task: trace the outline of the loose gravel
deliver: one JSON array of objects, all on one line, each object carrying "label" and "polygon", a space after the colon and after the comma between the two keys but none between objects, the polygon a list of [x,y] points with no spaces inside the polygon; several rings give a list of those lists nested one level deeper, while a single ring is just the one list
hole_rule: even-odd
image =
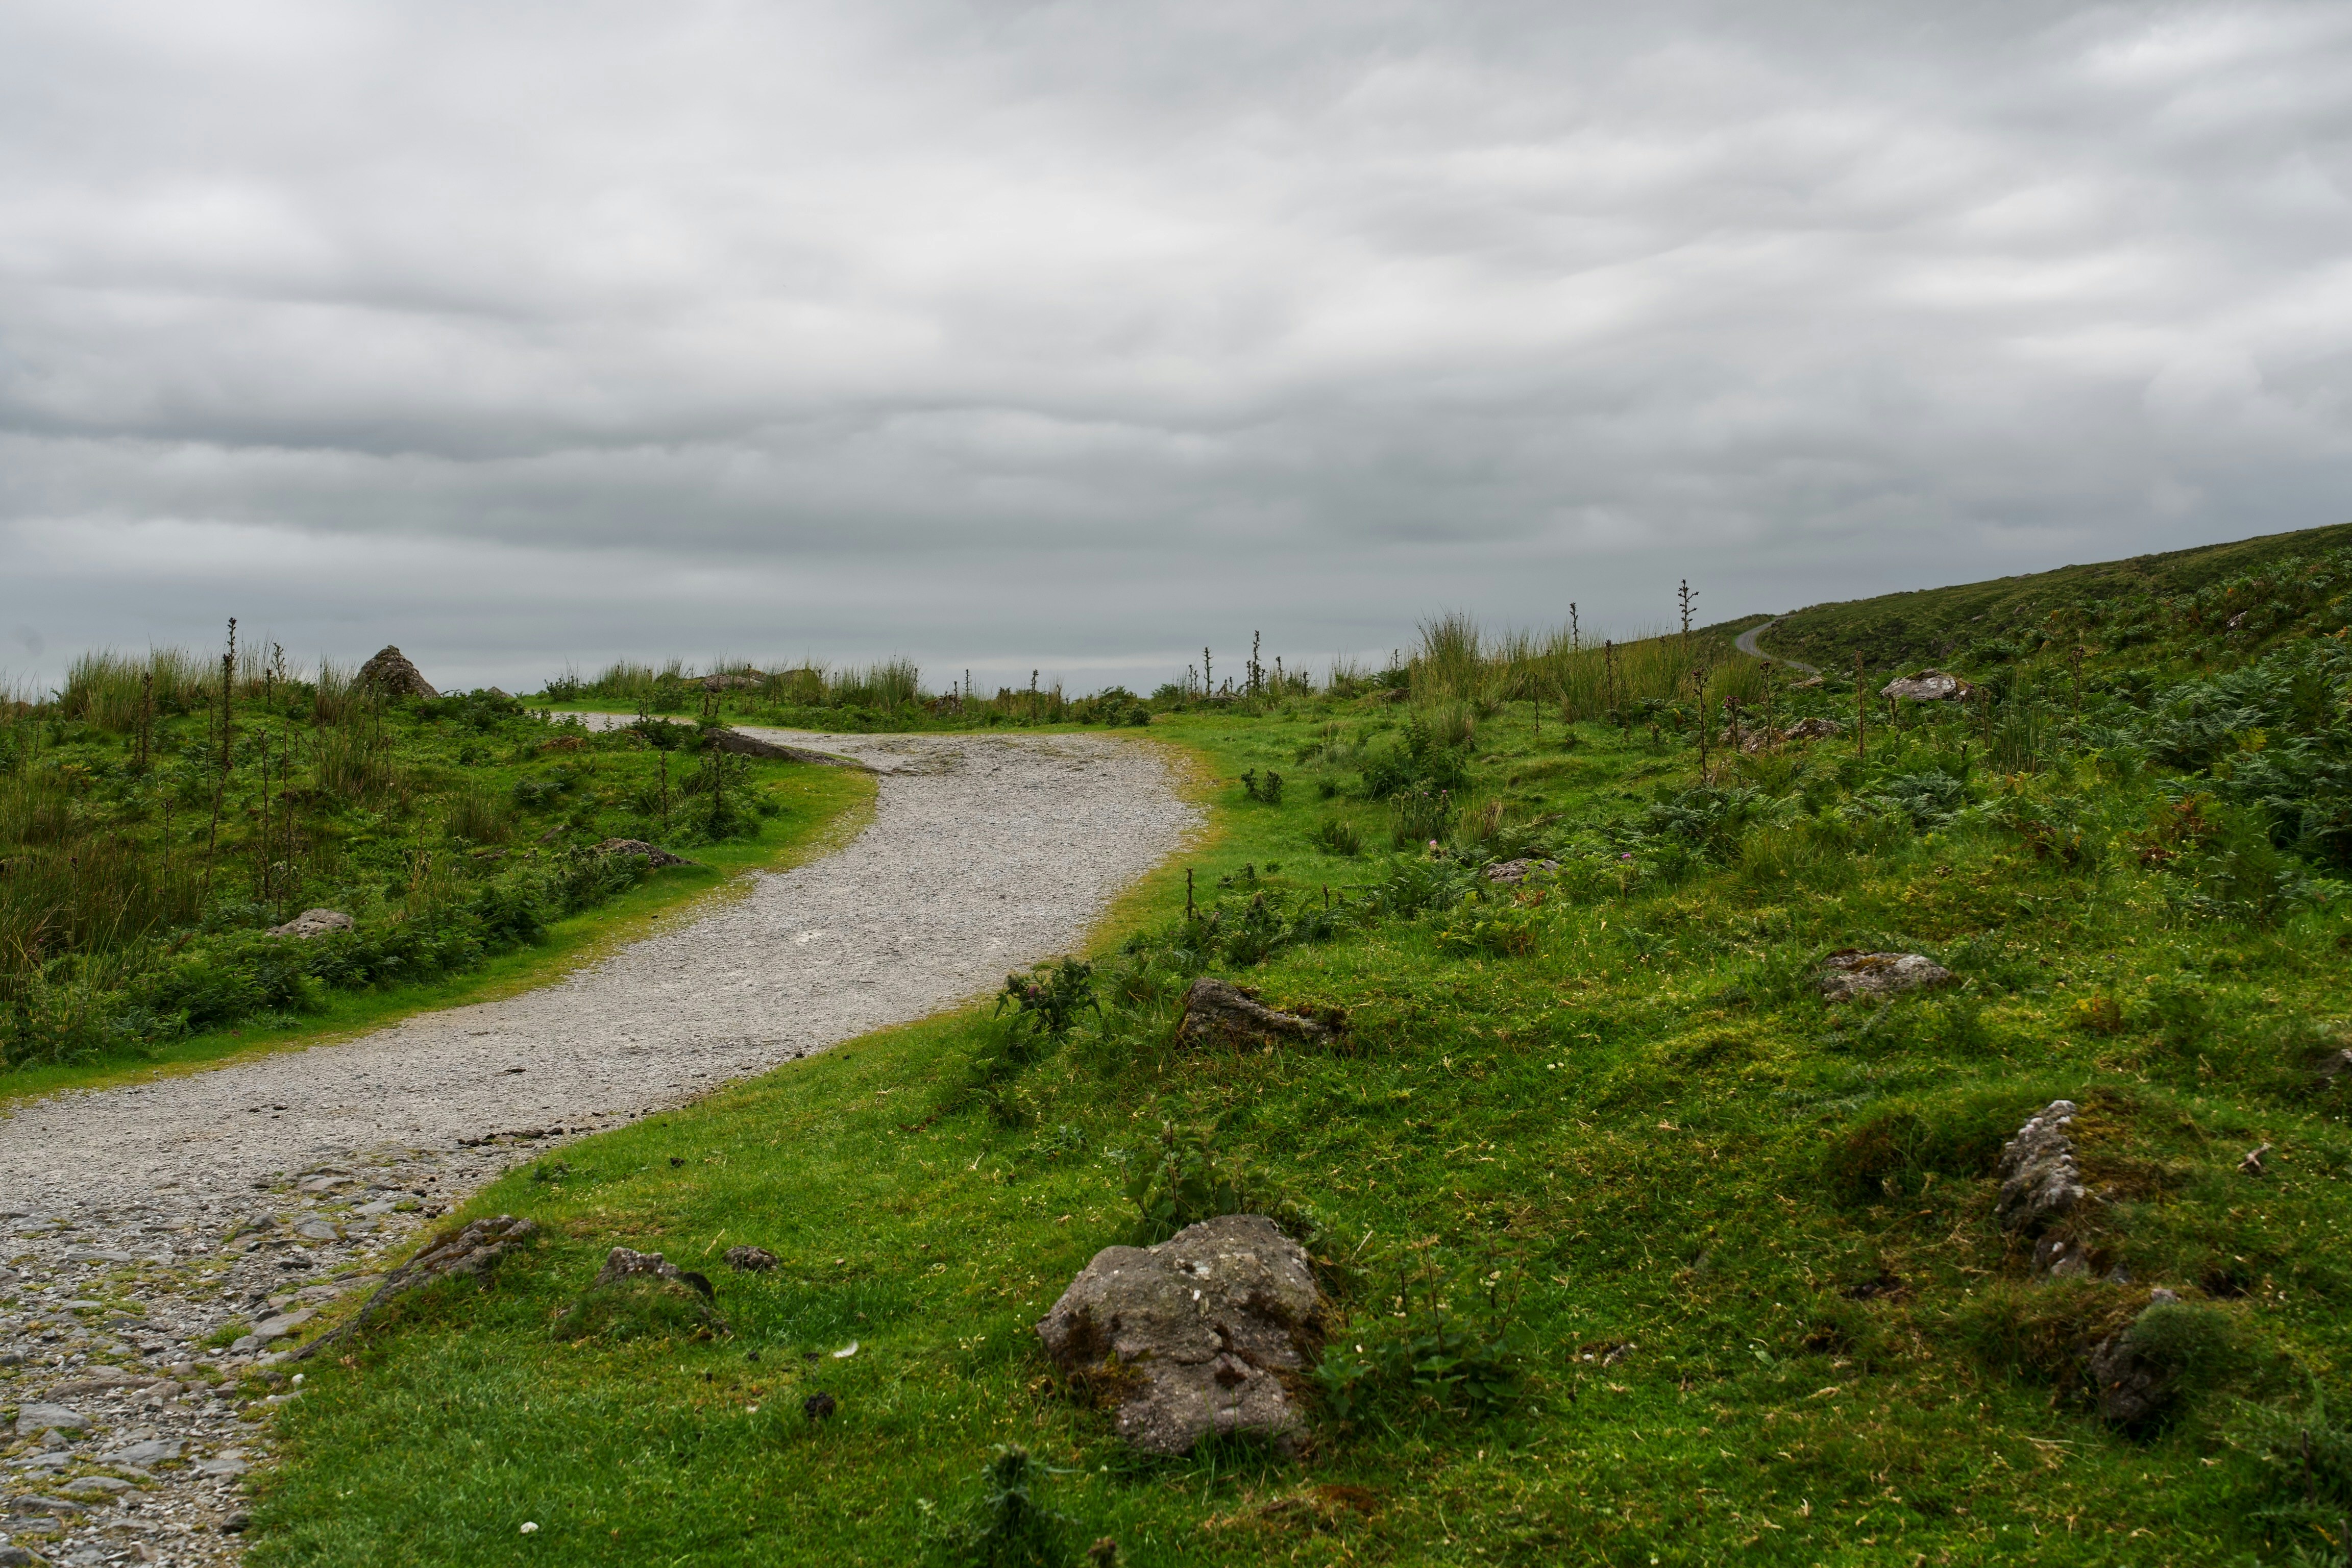
[{"label": "loose gravel", "polygon": [[299,1378],[273,1348],[336,1296],[373,1285],[384,1254],[519,1157],[690,1100],[720,1084],[985,992],[1010,969],[1072,948],[1115,894],[1173,849],[1199,822],[1156,748],[1102,737],[848,737],[751,731],[850,757],[880,774],[874,823],[839,852],[780,875],[756,875],[751,892],[529,994],[422,1016],[360,1038],[118,1089],[53,1095],[0,1120],[0,1223],[9,1230],[0,1291],[0,1563],[226,1564],[240,1555],[240,1476],[268,1460],[272,1408],[301,1394]]}]

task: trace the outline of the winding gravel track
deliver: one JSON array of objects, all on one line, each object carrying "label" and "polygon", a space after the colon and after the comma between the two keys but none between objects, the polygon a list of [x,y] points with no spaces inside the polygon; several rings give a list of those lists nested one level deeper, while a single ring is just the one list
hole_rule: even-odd
[{"label": "winding gravel track", "polygon": [[1764,652],[1757,644],[1760,634],[1778,623],[1779,616],[1741,633],[1735,640],[1735,647],[1739,651],[1753,657],[1781,664],[1804,675],[1817,675],[1821,672],[1818,667],[1780,655]]},{"label": "winding gravel track", "polygon": [[[751,892],[532,993],[425,1015],[357,1039],[117,1089],[64,1093],[22,1107],[0,1124],[0,1211],[16,1237],[0,1293],[16,1298],[0,1330],[0,1404],[36,1401],[110,1363],[132,1382],[79,1396],[87,1434],[19,1421],[7,1464],[34,1483],[103,1472],[137,1479],[141,1489],[53,1538],[21,1536],[46,1553],[145,1541],[152,1562],[233,1561],[234,1476],[267,1436],[206,1389],[210,1365],[238,1371],[268,1344],[206,1355],[194,1342],[225,1322],[301,1310],[369,1280],[374,1256],[531,1146],[618,1124],[877,1027],[921,1016],[993,987],[1009,969],[1073,947],[1115,894],[1175,848],[1200,820],[1155,747],[1100,737],[828,737],[752,730],[853,757],[880,773],[874,822],[838,852],[782,874],[758,876]],[[120,1460],[142,1434],[189,1463]]]}]

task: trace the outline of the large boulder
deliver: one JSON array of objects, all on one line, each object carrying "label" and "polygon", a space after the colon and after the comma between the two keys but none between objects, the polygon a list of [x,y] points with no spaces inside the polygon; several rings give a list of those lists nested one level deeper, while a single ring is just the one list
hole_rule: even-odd
[{"label": "large boulder", "polygon": [[[2005,1230],[2033,1237],[2080,1204],[2085,1194],[2075,1152],[2066,1130],[2079,1108],[2071,1100],[2056,1100],[2030,1118],[2003,1150],[1997,1171],[2001,1182],[1995,1216]],[[2047,1269],[2055,1262],[2036,1258]]]},{"label": "large boulder", "polygon": [[1139,1451],[1171,1456],[1187,1454],[1202,1437],[1213,1433],[1254,1432],[1288,1440],[1303,1421],[1283,1380],[1307,1371],[1321,1347],[1320,1300],[1307,1253],[1264,1215],[1234,1215],[1202,1221],[1154,1247],[1111,1247],[1099,1251],[1036,1327],[1045,1349],[1064,1375],[1090,1384],[1118,1402],[1117,1431],[1123,1441]]},{"label": "large boulder", "polygon": [[1869,952],[1848,949],[1830,955],[1824,962],[1825,972],[1821,983],[1822,993],[1833,1003],[1866,994],[1885,994],[1951,984],[1958,979],[1951,972],[1924,955],[1913,953]]},{"label": "large boulder", "polygon": [[1962,679],[1933,668],[1891,680],[1881,691],[1882,697],[1919,701],[1967,700],[1975,689]]},{"label": "large boulder", "polygon": [[303,911],[286,923],[268,929],[270,936],[307,940],[336,932],[348,931],[355,930],[355,921],[349,913],[324,909],[310,909]]},{"label": "large boulder", "polygon": [[435,698],[440,694],[396,647],[388,645],[362,665],[357,674],[356,683],[386,696]]},{"label": "large boulder", "polygon": [[1324,1044],[1335,1039],[1345,1028],[1345,1014],[1328,1008],[1316,1016],[1279,1010],[1261,1005],[1254,989],[1236,986],[1223,980],[1204,976],[1194,981],[1186,994],[1176,1038],[1183,1046],[1258,1047],[1272,1044]]}]

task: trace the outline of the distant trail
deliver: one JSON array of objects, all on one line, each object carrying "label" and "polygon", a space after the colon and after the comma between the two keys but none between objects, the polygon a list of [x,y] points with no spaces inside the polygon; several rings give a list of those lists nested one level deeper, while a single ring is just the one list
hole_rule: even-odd
[{"label": "distant trail", "polygon": [[1760,633],[1777,624],[1780,617],[1775,617],[1739,635],[1734,641],[1738,650],[1752,657],[1780,664],[1806,675],[1817,675],[1821,673],[1818,667],[1781,656],[1767,653],[1758,646],[1757,639]]}]

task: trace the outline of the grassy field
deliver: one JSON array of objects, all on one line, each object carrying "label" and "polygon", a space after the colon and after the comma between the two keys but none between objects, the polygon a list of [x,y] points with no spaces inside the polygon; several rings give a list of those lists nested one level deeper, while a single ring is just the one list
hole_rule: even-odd
[{"label": "grassy field", "polygon": [[[740,869],[786,864],[865,816],[873,781],[853,771],[728,755],[702,746],[698,726],[666,724],[598,734],[495,694],[383,700],[331,668],[305,679],[263,665],[222,673],[167,650],[137,661],[95,656],[49,701],[0,710],[0,1098],[200,1065],[239,1052],[306,1044],[425,1007],[486,998],[548,980],[675,908],[718,893]],[[270,938],[266,929],[313,906],[352,915],[355,930],[307,942]],[[653,872],[644,858],[599,852],[608,838],[650,839],[693,862]]]},{"label": "grassy field", "polygon": [[[2341,1563],[2352,1458],[2342,1409],[2347,1332],[2346,1090],[2316,1069],[2345,1045],[2347,661],[2339,594],[2322,594],[2240,641],[2123,603],[2068,628],[2092,646],[2080,698],[2065,647],[2006,647],[1978,700],[1852,732],[1727,759],[1720,722],[1755,721],[1752,665],[1567,725],[1553,700],[1515,697],[1507,659],[1386,691],[1165,714],[1149,731],[1213,776],[1212,840],[1139,886],[1093,956],[1101,1013],[1024,1067],[985,1006],[874,1036],[511,1171],[465,1211],[532,1215],[545,1237],[487,1289],[436,1287],[307,1384],[254,1510],[258,1563],[888,1563],[963,1560],[991,1451],[1018,1442],[1045,1468],[1035,1500],[1062,1517],[1039,1561],[1206,1563]],[[1182,1129],[1261,1206],[1314,1215],[1336,1321],[1307,1453],[1213,1445],[1181,1461],[1139,1460],[1047,1366],[1030,1327],[1095,1250],[1137,1234],[1124,1172]],[[2062,1095],[2084,1107],[2074,1129],[2096,1201],[2074,1224],[2093,1279],[2035,1280],[2028,1250],[1992,1224],[1994,1158],[2024,1117]],[[1177,997],[1202,972],[1349,1015],[1343,1049],[1189,1054],[1173,1044]],[[2126,1430],[2100,1418],[2084,1355],[2137,1318],[2159,1285],[2182,1298],[2159,1355],[2173,1394],[2159,1418]],[[1929,953],[1963,984],[1879,1005],[1826,1005],[1813,985],[1824,954],[1849,946]],[[717,1315],[582,1297],[614,1244],[714,1272]],[[1382,1352],[1440,1332],[1485,1373],[1483,1398]],[[1853,689],[1776,690],[1775,718],[1852,716]],[[1560,865],[1517,892],[1486,887],[1480,866],[1530,852]],[[738,1243],[779,1254],[773,1275],[730,1275],[716,1260]],[[1183,918],[1188,869],[1206,918]]]}]

